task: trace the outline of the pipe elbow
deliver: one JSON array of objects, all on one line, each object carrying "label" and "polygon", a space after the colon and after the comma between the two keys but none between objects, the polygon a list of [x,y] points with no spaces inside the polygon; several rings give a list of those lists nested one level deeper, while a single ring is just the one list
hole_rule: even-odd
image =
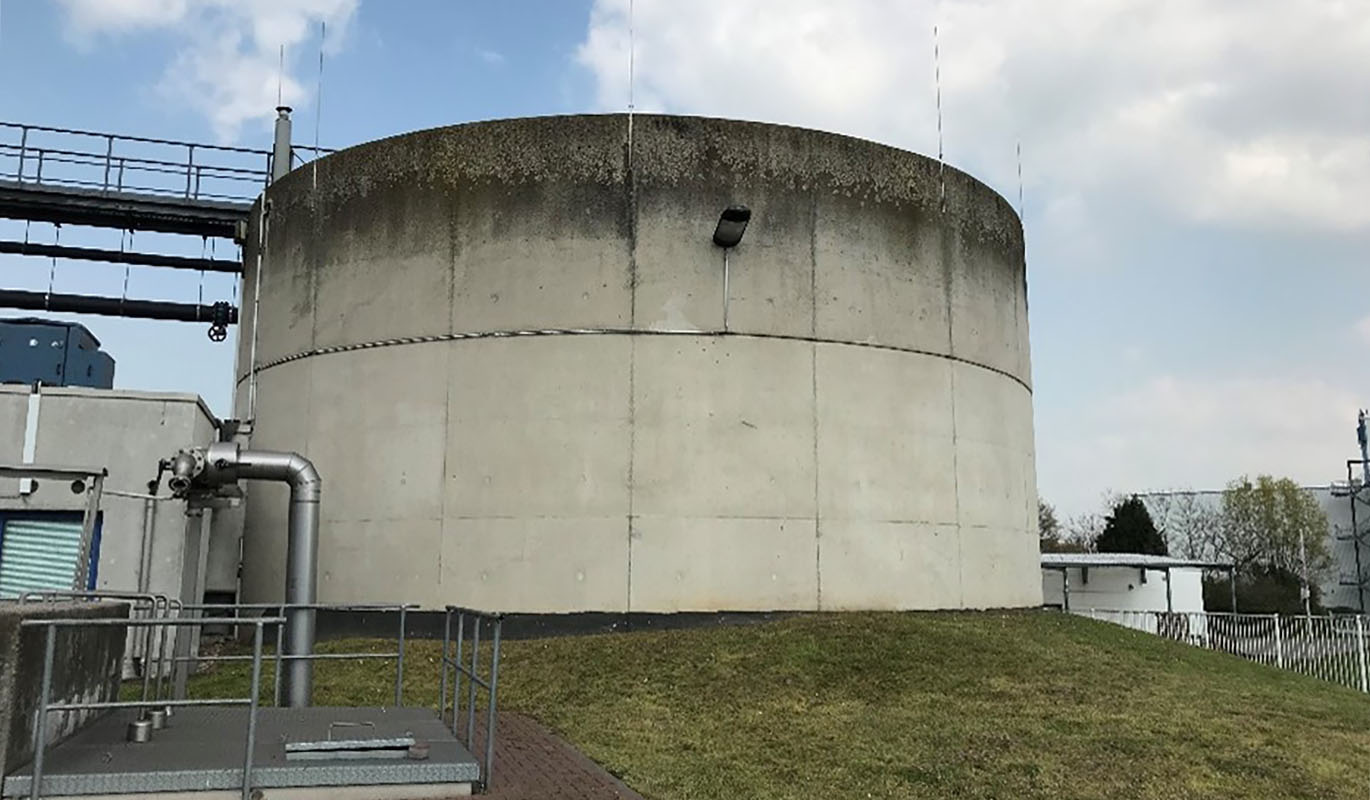
[{"label": "pipe elbow", "polygon": [[287,480],[297,501],[318,502],[321,496],[322,482],[321,476],[310,460],[296,453],[291,453],[287,465]]}]

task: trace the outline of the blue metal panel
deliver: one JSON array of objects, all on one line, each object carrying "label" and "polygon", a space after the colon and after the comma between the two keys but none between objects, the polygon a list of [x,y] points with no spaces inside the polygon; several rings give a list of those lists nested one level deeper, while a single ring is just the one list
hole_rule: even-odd
[{"label": "blue metal panel", "polygon": [[99,342],[85,327],[78,324],[31,318],[0,319],[0,383],[40,383],[53,386],[82,386],[96,388],[113,388],[114,360],[99,348]]}]

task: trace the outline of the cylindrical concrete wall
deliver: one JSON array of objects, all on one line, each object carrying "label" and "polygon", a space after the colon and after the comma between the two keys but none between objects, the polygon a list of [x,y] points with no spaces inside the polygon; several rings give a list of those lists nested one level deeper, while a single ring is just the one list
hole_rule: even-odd
[{"label": "cylindrical concrete wall", "polygon": [[[269,188],[258,319],[253,316],[259,214],[249,235],[238,408],[245,408],[254,325],[258,384],[253,448],[300,451],[314,461],[324,478],[319,590],[322,601],[402,600],[528,612],[997,607],[1040,603],[1023,237],[1016,215],[1000,196],[962,172],[945,169],[945,211],[937,162],[871,142],[795,128],[697,118],[635,116],[607,115],[505,120],[424,131],[354,147],[297,170]],[[280,597],[288,506],[282,489],[253,485],[247,506],[244,588],[249,601]],[[728,297],[724,297],[724,254],[710,239],[721,210],[737,202],[754,210],[750,229],[729,258]]]}]

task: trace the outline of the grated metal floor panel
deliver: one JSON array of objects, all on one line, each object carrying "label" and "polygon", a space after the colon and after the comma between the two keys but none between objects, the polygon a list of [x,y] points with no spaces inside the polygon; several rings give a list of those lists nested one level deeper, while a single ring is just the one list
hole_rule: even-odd
[{"label": "grated metal floor panel", "polygon": [[[391,784],[470,784],[480,779],[477,760],[451,735],[432,710],[419,708],[351,708],[319,707],[303,709],[262,708],[259,713],[251,784],[257,788],[372,786]],[[240,707],[210,708],[190,707],[178,709],[165,728],[154,733],[153,741],[137,745],[126,741],[127,724],[137,715],[132,710],[111,713],[51,749],[46,754],[41,788],[43,795],[135,794],[155,792],[224,790],[241,787],[248,710]],[[411,737],[430,746],[425,760],[375,758],[343,761],[285,761],[285,742],[328,740],[331,723],[366,723],[364,738]],[[28,796],[33,777],[30,764],[3,778],[3,797]],[[361,738],[355,726],[333,731],[334,739]]]}]

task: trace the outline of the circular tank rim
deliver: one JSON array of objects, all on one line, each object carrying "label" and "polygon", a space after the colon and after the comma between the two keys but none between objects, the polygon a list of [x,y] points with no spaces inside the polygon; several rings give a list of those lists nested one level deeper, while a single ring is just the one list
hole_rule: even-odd
[{"label": "circular tank rim", "polygon": [[[585,113],[545,114],[516,117],[500,117],[433,126],[396,133],[337,149],[308,163],[325,162],[330,158],[413,136],[430,135],[454,129],[535,122],[542,124],[552,124],[560,120],[622,118],[626,132],[628,118],[664,120],[679,119],[715,124],[721,127],[751,127],[791,131],[807,136],[843,141],[905,157],[912,157],[941,167],[989,196],[1010,215],[1021,231],[1022,221],[1018,211],[1006,196],[976,176],[944,159],[940,160],[930,155],[866,137],[794,124],[699,114],[628,113],[624,112],[593,112]],[[304,171],[301,164],[275,183],[289,182],[295,174]]]}]

